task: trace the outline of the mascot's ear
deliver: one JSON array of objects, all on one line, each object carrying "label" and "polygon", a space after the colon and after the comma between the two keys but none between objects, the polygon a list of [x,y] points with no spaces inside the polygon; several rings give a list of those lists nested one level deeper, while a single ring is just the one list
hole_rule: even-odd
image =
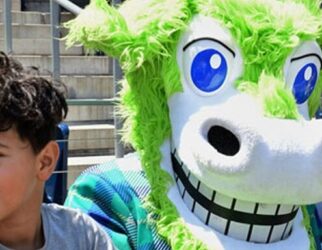
[{"label": "mascot's ear", "polygon": [[91,3],[73,20],[64,25],[70,30],[66,38],[66,42],[68,46],[79,43],[88,48],[101,50],[110,56],[119,58],[124,69],[128,71],[134,70],[138,68],[146,61],[150,60],[157,55],[168,55],[168,48],[167,44],[176,42],[173,34],[185,27],[188,19],[192,16],[187,1],[179,0],[130,0],[126,1],[117,9],[108,5],[106,0],[91,0]]},{"label": "mascot's ear", "polygon": [[69,47],[75,44],[80,44],[90,49],[95,49],[103,51],[111,56],[119,57],[125,47],[133,38],[128,30],[125,20],[116,9],[108,5],[106,0],[91,0],[90,4],[74,19],[66,23],[65,22],[65,27],[69,29],[69,33],[66,38],[66,43]]}]

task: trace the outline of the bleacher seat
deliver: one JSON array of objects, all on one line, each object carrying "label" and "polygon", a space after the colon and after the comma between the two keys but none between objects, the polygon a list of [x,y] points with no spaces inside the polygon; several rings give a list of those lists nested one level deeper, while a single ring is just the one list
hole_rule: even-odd
[{"label": "bleacher seat", "polygon": [[58,125],[56,139],[59,145],[60,150],[60,154],[55,171],[51,177],[46,183],[45,187],[44,202],[48,203],[55,202],[53,203],[63,204],[67,194],[67,174],[68,168],[67,164],[68,152],[68,143],[69,129],[67,123],[62,123]]}]

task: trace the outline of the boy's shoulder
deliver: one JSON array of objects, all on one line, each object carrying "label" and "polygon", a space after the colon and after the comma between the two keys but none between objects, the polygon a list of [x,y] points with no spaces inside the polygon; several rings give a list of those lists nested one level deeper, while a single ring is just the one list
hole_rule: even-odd
[{"label": "boy's shoulder", "polygon": [[[113,249],[110,238],[91,217],[76,209],[64,207],[56,204],[42,204],[42,216],[43,228],[46,241],[44,249],[57,249],[61,246],[61,249],[102,249],[99,247],[104,247],[103,249]],[[82,234],[82,238],[78,236]]]},{"label": "boy's shoulder", "polygon": [[[64,206],[53,203],[43,203],[42,206],[42,218],[45,224],[46,222],[52,224],[53,223],[58,224],[62,223],[66,225],[66,222],[69,222],[69,227],[72,227],[77,226],[81,224],[87,223],[91,224],[91,220],[88,216],[77,209],[65,207]],[[78,230],[82,230],[82,227],[81,229]]]}]

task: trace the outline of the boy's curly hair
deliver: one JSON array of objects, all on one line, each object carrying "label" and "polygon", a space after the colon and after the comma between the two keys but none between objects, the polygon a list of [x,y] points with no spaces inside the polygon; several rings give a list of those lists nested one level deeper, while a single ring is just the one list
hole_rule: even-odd
[{"label": "boy's curly hair", "polygon": [[66,117],[68,110],[67,104],[65,98],[66,88],[64,84],[60,82],[53,82],[44,78],[29,72],[17,61],[0,52],[0,131],[6,131],[12,128],[16,129],[21,139],[29,141],[35,153],[40,152],[43,147],[51,140],[55,139],[57,125]]}]

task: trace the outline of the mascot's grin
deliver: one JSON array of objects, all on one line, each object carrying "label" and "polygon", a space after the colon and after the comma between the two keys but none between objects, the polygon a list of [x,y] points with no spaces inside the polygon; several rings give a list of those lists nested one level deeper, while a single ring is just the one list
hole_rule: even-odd
[{"label": "mascot's grin", "polygon": [[[191,211],[194,214],[207,225],[224,234],[243,240],[255,242],[269,243],[287,238],[291,232],[292,222],[296,215],[299,207],[295,205],[285,205],[281,204],[275,205],[247,202],[226,196],[210,189],[195,177],[180,160],[175,151],[171,155],[172,163],[176,181],[181,196]],[[257,229],[253,231],[253,227],[257,227]],[[260,233],[257,232],[260,227]]]}]

